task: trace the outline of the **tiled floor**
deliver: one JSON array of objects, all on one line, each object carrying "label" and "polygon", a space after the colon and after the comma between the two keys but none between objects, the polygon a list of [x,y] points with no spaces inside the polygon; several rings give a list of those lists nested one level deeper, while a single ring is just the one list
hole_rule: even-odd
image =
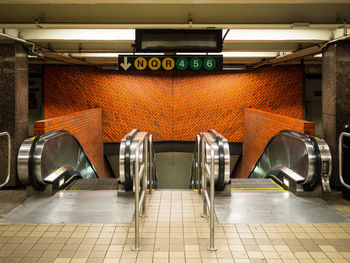
[{"label": "tiled floor", "polygon": [[152,194],[149,204],[149,216],[142,220],[142,237],[141,242],[143,250],[139,253],[131,250],[134,240],[134,224],[50,224],[0,225],[0,262],[156,262],[185,262],[189,263],[200,262],[217,262],[221,263],[232,262],[240,263],[247,262],[289,262],[350,262],[350,224],[245,224],[216,225],[216,233],[215,242],[218,249],[215,253],[207,251],[209,232],[207,220],[200,217],[202,206],[202,199],[196,192],[186,191],[157,191]]}]

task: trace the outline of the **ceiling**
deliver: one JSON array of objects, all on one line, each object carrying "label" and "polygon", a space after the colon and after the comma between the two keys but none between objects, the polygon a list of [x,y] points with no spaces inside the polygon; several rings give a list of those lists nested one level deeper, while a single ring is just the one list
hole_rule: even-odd
[{"label": "ceiling", "polygon": [[212,28],[223,29],[223,35],[229,30],[224,42],[224,65],[259,66],[269,64],[298,63],[302,57],[307,63],[318,64],[322,59],[313,55],[319,54],[328,42],[348,38],[346,21],[350,21],[350,1],[346,0],[244,0],[153,0],[149,1],[143,0],[102,0],[98,1],[82,0],[71,2],[67,0],[0,0],[0,41],[20,41],[31,49],[30,63],[63,63],[97,65],[117,65],[117,54],[133,52],[134,32],[135,28],[204,29]]}]

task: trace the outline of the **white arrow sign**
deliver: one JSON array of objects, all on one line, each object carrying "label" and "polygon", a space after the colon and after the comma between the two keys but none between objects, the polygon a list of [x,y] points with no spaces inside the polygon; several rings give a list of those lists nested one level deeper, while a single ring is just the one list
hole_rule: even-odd
[{"label": "white arrow sign", "polygon": [[119,65],[125,70],[127,70],[131,65],[132,64],[128,63],[128,58],[126,57],[124,57],[124,62]]}]

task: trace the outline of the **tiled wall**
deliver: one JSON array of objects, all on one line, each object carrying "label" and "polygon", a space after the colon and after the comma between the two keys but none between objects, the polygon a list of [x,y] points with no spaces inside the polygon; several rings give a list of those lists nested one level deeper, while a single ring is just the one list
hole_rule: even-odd
[{"label": "tiled wall", "polygon": [[37,135],[60,129],[67,130],[77,138],[81,144],[89,159],[94,166],[100,178],[105,178],[112,177],[110,170],[105,161],[103,152],[102,129],[102,109],[91,109],[50,119],[41,120],[34,123],[34,134]]},{"label": "tiled wall", "polygon": [[287,66],[264,68],[239,72],[202,73],[180,72],[144,72],[122,73],[115,71],[109,71],[91,67],[61,66],[47,66],[45,70],[44,83],[44,110],[45,118],[50,118],[87,109],[99,107],[103,109],[103,138],[105,142],[119,142],[125,134],[135,128],[152,133],[156,141],[193,141],[197,133],[210,129],[215,129],[231,142],[243,142],[244,133],[243,123],[244,117],[244,109],[249,107],[277,113],[296,118],[302,118],[302,72],[300,66]]},{"label": "tiled wall", "polygon": [[253,109],[245,109],[244,130],[245,134],[243,142],[243,150],[242,161],[238,170],[238,174],[235,176],[242,177],[247,177],[258,159],[270,138],[282,130],[292,130],[313,135],[315,131],[315,126],[313,122],[306,121],[292,118],[281,115],[271,113]]}]

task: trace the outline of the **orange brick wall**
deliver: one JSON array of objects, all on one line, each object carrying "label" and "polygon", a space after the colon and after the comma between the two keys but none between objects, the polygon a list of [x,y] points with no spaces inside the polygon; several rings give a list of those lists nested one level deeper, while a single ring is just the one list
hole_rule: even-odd
[{"label": "orange brick wall", "polygon": [[34,134],[37,135],[60,129],[69,131],[72,134],[78,139],[89,159],[94,166],[100,178],[112,177],[111,173],[104,159],[102,133],[102,109],[96,108],[62,116],[38,121],[34,122]]},{"label": "orange brick wall", "polygon": [[245,109],[244,128],[243,152],[241,165],[237,177],[247,177],[257,161],[270,138],[282,130],[292,130],[313,135],[315,131],[315,124],[311,122],[271,113],[253,109]]},{"label": "orange brick wall", "polygon": [[257,69],[238,72],[211,72],[207,73],[177,72],[142,72],[122,73],[114,71],[82,66],[46,66],[44,78],[44,114],[46,119],[96,107],[103,109],[103,142],[119,142],[123,136],[135,128],[152,133],[155,141],[193,141],[197,133],[210,129],[215,129],[231,142],[242,142],[244,135],[243,123],[244,119],[244,109],[249,107],[285,115],[291,117],[302,118],[302,69],[298,66],[283,66]]}]

